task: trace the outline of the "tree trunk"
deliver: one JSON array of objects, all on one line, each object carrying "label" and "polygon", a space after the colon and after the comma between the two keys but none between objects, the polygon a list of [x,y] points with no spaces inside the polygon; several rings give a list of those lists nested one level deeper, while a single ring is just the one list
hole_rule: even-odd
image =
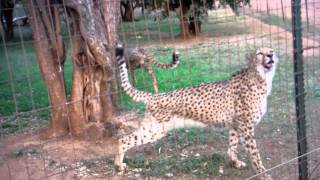
[{"label": "tree trunk", "polygon": [[1,16],[0,15],[1,24],[2,22],[4,26],[3,27],[5,31],[5,38],[9,40],[14,37],[13,28],[13,10],[14,6],[13,2],[9,1],[4,1],[2,2],[0,8],[1,6],[0,12],[1,10],[0,14],[3,15],[4,18],[6,23],[4,24]]},{"label": "tree trunk", "polygon": [[57,12],[52,10],[44,0],[23,0],[24,6],[28,15],[34,36],[34,45],[38,61],[39,67],[47,88],[49,98],[49,102],[52,109],[51,114],[50,129],[45,133],[45,137],[56,137],[68,133],[68,117],[66,92],[65,89],[63,75],[65,57],[65,53],[61,35],[57,29],[59,27],[60,19],[54,21],[53,18]]},{"label": "tree trunk", "polygon": [[[108,49],[112,49],[115,47],[118,42],[117,30],[117,26],[116,26],[120,20],[120,10],[119,12],[120,2],[118,1],[113,1],[109,2],[105,1],[102,1],[103,14],[104,18],[103,17],[104,23],[105,31],[107,35]],[[119,92],[117,86],[116,77],[117,79],[116,73],[114,73],[109,77],[109,83],[107,87],[106,88],[105,92],[109,92],[109,96],[102,96],[106,98],[107,99],[102,102],[112,102],[107,104],[109,105],[104,106],[105,108],[105,117],[108,119],[112,118],[112,114],[118,112],[119,108],[118,104],[119,100]],[[116,66],[117,62],[116,62],[115,58],[110,58],[113,60],[111,60],[113,64],[113,72],[116,72]],[[115,57],[115,51],[111,51],[111,57]],[[104,77],[106,82],[108,77]]]},{"label": "tree trunk", "polygon": [[157,0],[153,0],[152,3],[152,11],[156,11],[157,9]]},{"label": "tree trunk", "polygon": [[169,0],[165,0],[163,1],[162,2],[162,6],[161,4],[163,11],[164,18],[165,17],[169,17],[170,11],[170,9]]},{"label": "tree trunk", "polygon": [[[72,101],[80,102],[72,104],[72,109],[73,115],[71,119],[71,129],[74,134],[81,134],[83,127],[78,119],[87,123],[87,128],[92,129],[92,127],[96,128],[106,121],[110,120],[114,112],[117,111],[118,93],[116,85],[115,74],[114,49],[117,38],[116,33],[116,24],[117,20],[115,11],[119,11],[119,2],[103,2],[99,5],[97,0],[95,4],[92,0],[84,0],[80,2],[69,1],[72,2],[72,6],[68,6],[70,9],[69,13],[72,21],[72,29],[74,49],[73,54],[73,65],[75,69],[73,76]],[[98,128],[94,137],[101,137],[101,132]]]},{"label": "tree trunk", "polygon": [[189,33],[195,36],[199,36],[201,31],[201,22],[199,21],[195,18],[193,17],[195,16],[191,16],[190,18],[189,16],[189,20],[188,27]]},{"label": "tree trunk", "polygon": [[84,98],[84,85],[83,80],[84,82],[83,73],[84,69],[83,65],[86,58],[83,45],[83,38],[79,35],[81,34],[78,25],[80,22],[73,17],[72,18],[73,13],[70,16],[72,20],[71,26],[71,30],[72,34],[71,35],[73,48],[72,51],[72,62],[73,66],[72,83],[71,98],[71,102],[74,102],[70,106],[70,113],[71,115],[70,120],[72,125],[70,131],[74,134],[80,134],[84,130],[87,119],[85,115],[85,108],[83,100]]},{"label": "tree trunk", "polygon": [[188,9],[186,6],[185,2],[183,0],[179,0],[180,4],[179,9],[180,13],[179,14],[180,18],[179,16],[180,28],[180,36],[182,36],[184,38],[189,38],[191,34],[190,34],[188,21],[187,17],[187,13]]},{"label": "tree trunk", "polygon": [[117,40],[116,25],[118,20],[120,1],[113,1],[77,0],[65,0],[64,6],[67,10],[69,16],[68,21],[71,26],[73,75],[72,82],[71,99],[67,101],[64,85],[63,66],[65,58],[65,50],[60,33],[60,17],[57,9],[49,7],[57,7],[57,5],[47,4],[50,1],[36,0],[23,0],[25,7],[27,7],[27,13],[30,19],[35,39],[35,48],[38,58],[40,69],[47,86],[50,102],[52,108],[50,129],[46,137],[62,135],[69,131],[73,135],[78,136],[83,134],[87,134],[95,139],[103,137],[103,123],[111,120],[113,113],[117,111],[118,107],[118,93],[115,76],[114,48]]},{"label": "tree trunk", "polygon": [[184,38],[188,38],[192,36],[199,36],[201,31],[201,22],[197,20],[197,19],[195,14],[191,15],[188,15],[188,11],[190,7],[190,4],[187,4],[185,1],[179,0],[180,5],[179,7],[179,11],[180,19],[179,17],[180,27],[180,36]]},{"label": "tree trunk", "polygon": [[146,5],[145,0],[142,0],[141,3],[142,3],[141,10],[142,16],[145,17],[145,15]]},{"label": "tree trunk", "polygon": [[127,2],[121,2],[121,4],[124,8],[124,12],[122,14],[122,20],[125,21],[130,22],[134,21],[134,11],[132,3],[132,0],[127,0]]}]

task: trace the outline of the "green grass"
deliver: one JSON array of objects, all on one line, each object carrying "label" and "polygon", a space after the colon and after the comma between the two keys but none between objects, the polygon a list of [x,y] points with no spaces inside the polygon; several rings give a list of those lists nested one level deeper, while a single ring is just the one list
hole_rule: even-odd
[{"label": "green grass", "polygon": [[51,110],[47,109],[45,110],[34,112],[29,112],[11,115],[10,116],[2,117],[2,121],[0,125],[0,136],[5,135],[13,134],[22,132],[22,130],[27,129],[36,129],[45,125],[48,125],[48,120],[50,115],[50,111]]},{"label": "green grass", "polygon": [[320,86],[318,82],[318,78],[320,75],[320,68],[319,59],[320,57],[314,56],[316,57],[305,57],[304,59],[305,65],[304,63],[305,75],[306,86],[305,88],[308,93],[307,96],[308,99],[313,99],[320,100]]},{"label": "green grass", "polygon": [[175,153],[169,158],[159,158],[155,160],[151,160],[147,161],[144,156],[134,156],[129,159],[125,159],[126,164],[127,162],[128,167],[133,169],[137,168],[141,169],[140,174],[144,177],[162,177],[171,174],[174,176],[178,176],[182,174],[186,175],[189,174],[195,175],[199,177],[207,177],[216,176],[220,173],[218,171],[220,165],[225,165],[225,159],[222,155],[218,154],[214,154],[210,155],[206,154],[200,155],[199,156],[191,155],[187,157],[183,157],[178,154],[180,153]]},{"label": "green grass", "polygon": [[173,37],[179,34],[180,30],[179,25],[179,20],[177,17],[173,17],[162,20],[158,22],[152,21],[154,20],[150,17],[145,18],[147,19],[141,19],[140,21],[130,22],[124,22],[118,26],[119,35],[122,42],[124,42],[130,44],[145,42],[155,41],[161,39],[170,39],[173,35]]},{"label": "green grass", "polygon": [[[1,48],[0,52],[0,56],[4,57],[0,66],[0,116],[9,116],[17,113],[46,108],[49,106],[46,87],[41,76],[35,54],[34,53],[33,45],[29,43],[24,43],[24,51],[20,44],[13,44],[6,47],[8,49]],[[215,80],[222,80],[228,78],[232,72],[236,71],[235,63],[229,62],[228,57],[225,55],[232,46],[220,46],[219,53],[215,47],[209,47],[200,44],[188,49],[179,49],[181,52],[181,62],[178,68],[171,70],[163,70],[154,68],[159,83],[160,91],[164,92]],[[138,70],[137,75],[138,84],[136,88],[146,91],[153,91],[149,77],[144,70]],[[150,49],[151,53],[160,61],[165,62],[171,61],[171,57],[172,49],[160,47],[154,49]],[[72,67],[70,60],[70,48],[65,66],[65,72],[67,91],[69,95],[71,87]],[[130,98],[126,96],[122,93],[121,98],[121,104],[124,109],[138,108],[143,110],[143,106],[132,102]],[[47,110],[36,111],[37,116],[43,118],[48,118],[49,114]],[[9,124],[3,124],[4,128],[15,127],[17,126]],[[244,47],[242,47],[240,51],[244,51]],[[232,70],[227,72],[225,69]],[[11,130],[15,132],[17,130]]]},{"label": "green grass", "polygon": [[[178,129],[170,131],[165,137],[153,144],[146,145],[149,148],[155,148],[154,151],[135,153],[135,155],[129,156],[128,155],[124,158],[124,162],[127,164],[127,168],[123,176],[129,178],[136,177],[135,174],[139,174],[142,178],[162,178],[186,176],[190,175],[191,177],[200,178],[211,178],[220,175],[219,170],[221,166],[225,169],[231,169],[231,167],[226,159],[226,154],[215,149],[214,154],[210,149],[197,153],[188,150],[188,148],[196,148],[200,145],[207,146],[211,146],[213,143],[217,144],[218,138],[223,140],[226,136],[226,131],[216,131],[211,128],[187,128],[185,129]],[[110,172],[114,171],[114,159],[111,157],[102,157],[98,156],[90,159],[81,159],[78,163],[80,168],[83,166],[91,172],[101,173],[101,168],[103,168],[103,172],[107,174],[113,174]],[[162,151],[158,151],[161,146]],[[70,167],[70,163],[65,166]],[[188,145],[184,143],[188,141]],[[55,167],[53,164],[51,167]]]},{"label": "green grass", "polygon": [[[176,69],[164,70],[155,67],[154,71],[158,80],[160,93],[174,90],[180,88],[197,85],[203,83],[213,81],[225,80],[233,73],[239,69],[238,64],[245,64],[244,56],[247,52],[255,48],[250,45],[222,44],[218,46],[199,43],[189,47],[178,49],[181,55],[180,58],[181,63]],[[8,61],[11,69],[13,82],[11,82],[6,58],[1,59],[4,61],[0,66],[0,116],[9,116],[21,112],[30,112],[33,108],[37,110],[48,107],[48,99],[45,85],[41,77],[33,47],[29,42],[24,45],[25,51],[22,50],[21,45],[12,45],[7,47],[8,57]],[[172,49],[167,47],[160,46],[156,46],[148,49],[155,58],[162,62],[167,62],[171,61],[171,57]],[[154,92],[150,78],[144,70],[141,69],[137,71],[137,83],[136,87],[141,90],[145,91]],[[135,103],[127,96],[122,91],[120,104],[123,109],[129,110],[133,108],[138,109],[142,112],[144,111],[144,105],[140,103]],[[71,86],[72,66],[70,60],[70,49],[68,49],[68,55],[65,67],[66,84],[68,93],[70,93]],[[3,128],[8,130],[8,132],[16,132],[19,128],[28,127],[29,123],[18,121],[13,121],[3,124]],[[291,63],[283,63],[280,68],[285,79],[290,76],[286,72],[292,72],[292,68]],[[48,119],[50,114],[49,110],[42,110],[36,112],[37,119]],[[2,47],[0,51],[0,56],[6,57],[5,51]],[[319,96],[318,90],[315,86],[313,89],[315,96]],[[282,83],[283,78],[276,78],[275,82]],[[240,57],[240,61],[231,57],[235,54]],[[14,90],[16,101],[14,101],[12,90]],[[293,91],[291,93],[293,97]]]},{"label": "green grass", "polygon": [[[18,121],[14,115],[21,112],[28,112],[32,110],[42,110],[34,112],[36,119],[49,119],[50,113],[50,109],[46,109],[49,104],[45,85],[41,76],[35,54],[32,42],[17,43],[13,42],[7,42],[6,50],[1,44],[0,53],[1,60],[0,69],[0,116],[8,116],[8,122],[3,123],[2,127],[7,132],[17,132],[19,129],[30,126],[30,122]],[[239,69],[238,64],[245,64],[245,53],[256,48],[252,45],[243,43],[242,45],[237,43],[209,44],[200,43],[192,46],[178,49],[181,53],[179,66],[175,69],[169,70],[154,69],[159,85],[160,92],[165,92],[202,83],[227,79],[233,73]],[[239,35],[248,33],[248,29],[242,21],[244,17],[231,17],[222,19],[209,18],[207,24],[203,24],[204,32],[209,32],[211,36],[224,36]],[[138,40],[141,44],[145,41],[149,41],[148,36],[142,32],[148,30],[154,35],[155,40],[160,40],[157,34],[158,28],[164,33],[170,34],[171,30],[168,27],[168,18],[159,22],[159,27],[149,16],[147,21],[138,21],[134,23],[124,23],[119,27],[120,35],[126,28],[130,33],[134,28],[143,39],[137,39],[135,35],[129,33],[126,37],[134,38],[126,42],[133,44]],[[290,58],[286,53],[280,57],[285,60],[281,62],[279,69],[275,79],[275,85],[273,89],[275,96],[271,96],[271,101],[276,101],[278,97],[276,95],[292,100],[294,95],[293,88],[287,87],[288,83],[283,79],[290,79],[290,85],[292,85],[292,63]],[[167,62],[171,61],[172,48],[161,46],[148,47],[148,51],[157,59],[162,62]],[[137,71],[137,88],[144,91],[153,92],[151,80],[144,70],[141,69]],[[120,106],[127,111],[133,108],[138,109],[143,113],[145,105],[134,102],[122,92]],[[72,70],[70,58],[71,49],[67,43],[67,60],[65,66],[65,72],[67,91],[70,95]],[[282,26],[290,24],[288,19],[283,20],[277,16],[267,15],[256,16],[268,24]],[[312,78],[308,83],[313,85],[305,88],[310,94],[306,97],[310,99],[314,98],[319,99],[320,95],[318,86]],[[179,25],[177,17],[172,17],[172,31],[175,35],[179,34]],[[317,62],[317,57],[310,57],[304,62]],[[23,37],[28,37],[29,30],[24,29],[23,34],[27,34]],[[277,41],[272,41],[274,47],[280,47]],[[283,86],[286,86],[287,93],[283,93]],[[151,38],[149,42],[155,42]],[[269,39],[263,39],[264,43]]]},{"label": "green grass", "polygon": [[[49,104],[47,94],[46,87],[43,80],[41,76],[33,46],[31,43],[24,43],[24,51],[21,45],[12,44],[12,45],[5,47],[8,49],[1,48],[0,52],[0,56],[4,57],[1,64],[0,69],[0,116],[7,116],[12,114],[15,112],[24,112],[29,111],[33,109],[38,109],[48,107]],[[66,64],[66,69],[65,73],[66,77],[66,81],[68,93],[70,93],[71,77],[72,70],[71,63],[68,56]]]},{"label": "green grass", "polygon": [[[0,116],[8,116],[18,112],[24,112],[32,110],[45,108],[49,106],[46,88],[40,73],[33,46],[32,41],[30,41],[31,30],[27,26],[15,27],[15,39],[6,43],[6,47],[1,44],[0,53],[1,60],[0,71]],[[218,67],[225,67],[229,65],[226,63],[215,64],[216,58],[221,58],[221,63],[226,58],[222,55],[233,47],[222,47],[221,51],[222,57],[216,57],[217,50],[214,47],[210,49],[206,49],[200,45],[196,45],[193,50],[185,49],[181,49],[181,52],[188,51],[187,55],[182,55],[180,67],[174,70],[167,71],[163,71],[156,69],[156,73],[159,83],[165,86],[160,86],[160,91],[166,91],[213,80],[219,80],[227,78],[230,73],[219,72],[213,73],[211,77],[201,75],[196,78],[191,78],[189,74],[195,74],[196,76],[202,72],[214,71]],[[174,16],[169,19],[168,18],[155,23],[151,17],[147,17],[147,21],[143,19],[134,23],[122,23],[119,27],[119,33],[121,37],[123,30],[127,30],[131,33],[133,28],[139,33],[148,30],[155,37],[150,39],[147,34],[141,34],[142,39],[137,39],[141,42],[145,41],[159,40],[158,29],[169,36],[162,38],[171,38],[171,31],[174,36],[180,33],[178,17]],[[206,32],[212,32],[217,35],[219,34],[230,35],[232,31],[225,30],[223,24],[230,21],[232,19],[209,19],[208,23],[202,26]],[[168,62],[171,58],[171,49],[159,47],[151,51],[159,61]],[[65,75],[66,79],[67,93],[70,94],[71,85],[72,67],[70,60],[70,50],[67,42],[68,54],[65,66]],[[152,90],[148,78],[142,70],[138,74],[139,83],[137,87],[142,87],[143,90]],[[130,34],[125,37],[134,38],[126,43],[135,43],[137,36]],[[132,107],[131,103],[127,97],[124,97],[125,107]],[[233,32],[241,33],[246,33],[245,28],[241,26]],[[233,18],[234,24],[231,29],[238,27],[237,23],[242,18]],[[143,84],[141,78],[145,80],[149,84]],[[203,63],[200,64],[199,57]],[[167,81],[174,79],[171,83]],[[180,76],[189,78],[179,78]],[[210,56],[213,56],[211,61]]]},{"label": "green grass", "polygon": [[[192,174],[201,177],[205,176],[206,177],[214,176],[218,175],[218,170],[220,165],[226,166],[226,161],[223,154],[212,153],[199,154],[195,154],[185,150],[190,147],[196,147],[200,145],[210,146],[210,145],[214,144],[227,137],[226,134],[227,132],[223,130],[216,130],[212,128],[179,128],[171,131],[163,138],[155,143],[153,146],[155,150],[151,152],[158,158],[149,158],[139,155],[135,155],[125,159],[125,161],[130,169],[141,168],[140,174],[146,177],[163,176],[169,174],[175,175],[184,174]],[[166,151],[170,151],[169,155],[167,155]]]},{"label": "green grass", "polygon": [[[225,169],[231,168],[228,163],[225,157],[225,153],[221,153],[216,150],[213,154],[209,149],[205,152],[195,153],[184,151],[188,148],[195,147],[200,144],[210,146],[213,141],[217,141],[217,136],[221,137],[225,137],[224,131],[218,132],[218,133],[209,128],[205,129],[197,128],[188,128],[186,129],[178,129],[169,132],[167,136],[154,144],[146,146],[151,147],[159,148],[157,147],[160,141],[162,150],[161,152],[157,150],[147,153],[148,155],[136,154],[132,156],[126,156],[123,162],[127,163],[127,168],[123,176],[125,178],[131,178],[138,174],[144,178],[160,178],[177,177],[189,175],[198,178],[209,178],[219,176],[219,169],[221,166]],[[114,159],[111,157],[105,157],[97,156],[93,158],[81,159],[77,162],[71,164],[76,164],[78,169],[84,167],[89,174],[96,173],[100,174],[101,173],[109,175],[114,173]],[[17,157],[28,155],[36,156],[40,150],[31,147],[31,148],[18,149],[12,153]],[[47,163],[49,168],[56,168],[62,165],[68,170],[72,165],[69,163],[65,163],[59,162],[53,159],[48,159]],[[188,145],[183,144],[183,141],[189,141]],[[167,155],[166,150],[172,151]],[[186,138],[179,140],[176,137]]]},{"label": "green grass", "polygon": [[[188,48],[182,49],[178,49],[180,52],[180,64],[176,69],[164,70],[157,68],[153,68],[158,81],[160,92],[166,92],[181,88],[198,85],[198,84],[207,82],[224,80],[231,76],[235,72],[239,69],[237,66],[239,62],[233,60],[228,57],[232,54],[235,54],[239,52],[239,57],[244,57],[248,47],[243,46],[237,47],[234,45],[222,45],[218,48],[214,46],[210,46],[202,44],[198,44]],[[136,71],[136,76],[137,82],[136,89],[153,92],[153,89],[150,77],[147,74],[143,69],[141,69]],[[172,49],[157,47],[151,50],[151,54],[155,56],[157,60],[168,63],[171,59]],[[144,110],[142,104],[133,103],[125,94],[122,97],[121,105],[126,109],[136,108]],[[245,61],[241,62],[245,64]]]},{"label": "green grass", "polygon": [[25,147],[27,148],[22,148],[14,150],[12,153],[13,156],[15,157],[30,156],[37,156],[41,154],[40,150],[38,148],[34,147]]},{"label": "green grass", "polygon": [[227,131],[219,129],[215,129],[211,127],[209,128],[198,128],[193,127],[189,128],[182,128],[173,130],[167,133],[166,137],[156,142],[155,146],[155,149],[159,149],[160,147],[169,149],[180,148],[185,148],[194,146],[199,145],[208,145],[213,144],[222,139],[226,139],[228,136]]},{"label": "green grass", "polygon": [[[138,155],[131,156],[129,152],[125,158],[128,168],[126,175],[137,173],[146,178],[158,177],[164,179],[170,176],[177,177],[181,175],[198,178],[212,178],[219,175],[218,170],[220,165],[226,167],[225,148],[223,152],[219,151],[219,147],[214,147],[214,151],[206,148],[216,145],[223,146],[220,141],[227,142],[227,133],[225,129],[220,130],[209,128],[188,128],[170,131],[165,137],[153,144],[142,147],[154,149],[149,154],[138,150]],[[0,47],[0,77],[0,117],[6,116],[0,125],[0,135],[4,135],[16,133],[26,128],[37,128],[46,122],[50,115],[50,109],[33,112],[29,111],[48,107],[48,99],[45,86],[40,73],[32,43],[24,43],[25,52],[22,48],[19,39],[15,39],[12,43],[8,43],[7,52],[1,44]],[[224,80],[230,77],[230,75],[239,69],[238,64],[245,64],[245,53],[256,48],[251,44],[224,43],[220,45],[199,43],[194,45],[178,49],[181,53],[179,66],[175,69],[169,70],[154,69],[159,85],[160,92],[165,92],[185,87],[193,86],[206,82]],[[274,81],[272,94],[269,98],[268,112],[258,130],[257,138],[279,138],[279,132],[275,133],[277,129],[281,130],[281,138],[288,137],[291,141],[295,134],[293,69],[292,60],[288,52],[283,50],[283,44],[278,44],[277,40],[272,39],[273,47],[281,49],[279,66]],[[130,44],[159,41],[159,29],[163,39],[171,39],[171,31],[174,37],[179,34],[179,28],[178,19],[174,17],[172,21],[172,27],[168,26],[168,20],[163,20],[156,24],[149,17],[147,21],[139,21],[134,23],[123,23],[119,28],[120,32],[120,38]],[[209,19],[208,23],[203,25],[204,32],[209,32],[210,37],[218,37],[247,34],[248,30],[240,17],[225,19]],[[317,77],[320,76],[319,57],[309,57],[304,59],[306,75],[305,79],[307,96],[306,97],[307,103],[306,107],[309,108],[308,103],[313,102],[315,106],[320,105],[320,88]],[[170,62],[172,49],[162,45],[151,47],[147,50],[162,62]],[[256,17],[268,24],[279,26],[291,30],[291,20],[287,19],[283,20],[277,16],[260,14]],[[100,168],[105,166],[96,164],[96,161],[104,161],[110,171],[113,171],[113,158],[97,158],[95,159],[83,159],[79,162],[88,169]],[[144,70],[137,70],[137,88],[144,91],[153,92],[151,80]],[[123,109],[128,110],[134,108],[144,112],[144,105],[133,101],[122,92],[120,104]],[[70,94],[71,84],[72,66],[70,60],[70,48],[68,48],[68,55],[65,67],[66,86]],[[27,155],[37,156],[41,151],[31,148],[26,149],[18,149],[12,152],[13,156],[19,157]],[[62,164],[50,160],[49,167],[63,166],[71,169],[71,165]],[[125,35],[121,33],[125,29],[131,30]],[[142,32],[147,31],[153,32],[148,36]],[[318,117],[313,119],[307,116],[309,123]],[[262,41],[266,42],[272,37],[268,37]],[[225,179],[231,178],[226,172]],[[225,22],[235,22],[229,24],[225,26]],[[132,29],[136,30],[137,34],[133,33]],[[24,29],[25,34],[29,31]],[[29,112],[21,114],[19,112]]]},{"label": "green grass", "polygon": [[[158,22],[153,21],[153,18],[149,17],[140,19],[140,21],[130,22],[124,22],[120,24],[118,28],[120,40],[128,44],[141,44],[153,42],[158,42],[161,40],[167,40],[175,38],[180,34],[180,30],[179,19],[177,16],[170,16],[170,18],[166,18]],[[248,29],[245,25],[245,23],[241,23],[244,19],[244,17],[239,17],[233,16],[231,17],[213,17],[209,18],[207,22],[202,23],[201,30],[203,32],[211,37],[217,37],[226,36],[239,35],[248,33]]]}]

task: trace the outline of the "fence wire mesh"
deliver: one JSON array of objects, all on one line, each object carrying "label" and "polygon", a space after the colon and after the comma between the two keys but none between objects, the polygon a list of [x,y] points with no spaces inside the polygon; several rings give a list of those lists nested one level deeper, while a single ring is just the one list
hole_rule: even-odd
[{"label": "fence wire mesh", "polygon": [[[126,154],[125,161],[128,167],[122,174],[116,172],[113,165],[116,145],[114,137],[102,140],[90,140],[90,130],[81,138],[67,135],[48,139],[40,138],[50,124],[51,112],[53,108],[69,108],[72,104],[85,102],[83,99],[71,102],[73,69],[72,54],[73,46],[69,12],[64,4],[58,6],[61,23],[61,33],[66,51],[66,59],[63,70],[64,74],[66,94],[68,101],[58,107],[51,106],[44,80],[40,71],[34,46],[35,41],[42,41],[34,38],[27,15],[21,2],[17,1],[10,6],[1,3],[0,90],[0,179],[62,179],[127,178],[131,179],[166,178],[192,179],[199,178],[234,179],[258,179],[261,174],[255,175],[246,152],[240,147],[239,157],[250,165],[246,168],[238,170],[231,167],[227,156],[228,142],[228,130],[224,128],[184,128],[171,131],[163,138],[153,143],[133,148]],[[176,69],[165,70],[152,67],[161,93],[202,83],[224,80],[246,65],[246,55],[260,47],[272,47],[278,55],[280,60],[273,83],[272,93],[268,98],[268,110],[262,121],[255,129],[255,134],[262,160],[269,174],[275,179],[299,179],[298,163],[295,94],[292,32],[296,27],[292,27],[291,0],[268,0],[264,1],[252,0],[247,4],[243,1],[237,1],[241,6],[235,11],[222,1],[215,1],[208,10],[199,9],[204,12],[199,21],[201,25],[192,29],[192,16],[199,11],[191,9],[210,4],[209,1],[198,1],[194,0],[190,9],[183,19],[181,15],[181,1],[159,1],[153,5],[145,1],[121,1],[122,20],[117,26],[117,37],[128,47],[143,47],[160,62],[170,62],[173,49],[180,51],[180,64]],[[307,153],[309,179],[320,179],[320,123],[319,119],[320,93],[320,29],[319,14],[320,0],[310,1],[306,0],[301,2],[301,14],[304,75],[305,113],[308,148]],[[119,87],[119,105],[121,110],[120,119],[133,120],[140,119],[146,109],[142,104],[133,102]],[[154,88],[149,75],[142,69],[137,69],[136,74],[136,88],[145,91],[153,92]],[[7,15],[8,11],[12,11],[13,17]],[[83,71],[92,67],[82,66]],[[89,1],[94,4],[99,1]],[[183,27],[183,21],[188,25]],[[133,2],[133,6],[126,7]],[[169,6],[175,8],[164,9]],[[72,36],[81,36],[79,33]]]}]

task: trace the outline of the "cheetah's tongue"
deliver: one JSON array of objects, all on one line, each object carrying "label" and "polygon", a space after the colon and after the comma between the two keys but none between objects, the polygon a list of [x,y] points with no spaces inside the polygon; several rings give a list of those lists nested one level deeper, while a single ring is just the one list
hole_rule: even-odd
[{"label": "cheetah's tongue", "polygon": [[267,69],[271,69],[273,64],[274,63],[266,63],[268,64],[264,64],[264,67]]}]

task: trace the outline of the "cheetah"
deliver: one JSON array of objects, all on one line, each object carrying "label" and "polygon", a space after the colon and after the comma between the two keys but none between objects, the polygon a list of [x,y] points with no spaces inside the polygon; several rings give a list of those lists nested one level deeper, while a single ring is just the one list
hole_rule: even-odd
[{"label": "cheetah", "polygon": [[246,163],[238,159],[238,145],[242,139],[245,150],[249,153],[252,164],[257,173],[262,173],[261,179],[272,179],[269,175],[263,172],[266,170],[262,162],[254,137],[254,130],[267,110],[267,96],[270,95],[272,87],[272,81],[275,74],[276,66],[278,62],[278,57],[272,48],[260,48],[248,55],[248,66],[232,75],[229,79],[222,81],[208,83],[176,90],[170,92],[153,94],[137,90],[133,88],[128,79],[127,70],[123,53],[123,46],[119,44],[116,48],[116,54],[121,80],[121,85],[124,90],[134,101],[143,102],[146,106],[146,112],[145,117],[142,121],[140,127],[131,133],[118,139],[117,152],[115,156],[115,167],[120,171],[125,170],[125,163],[123,163],[124,153],[132,147],[155,141],[165,136],[166,132],[174,128],[189,126],[213,126],[217,125],[229,128],[229,145],[227,153],[232,165],[236,168],[242,168],[246,166]]},{"label": "cheetah", "polygon": [[140,68],[144,68],[149,76],[150,76],[153,84],[153,88],[155,93],[159,93],[157,79],[152,69],[151,64],[152,63],[156,66],[163,69],[175,68],[178,66],[179,62],[179,57],[178,59],[179,52],[178,52],[174,50],[172,54],[172,62],[169,64],[163,64],[159,62],[143,48],[138,47],[136,48],[129,48],[124,51],[124,54],[127,65],[130,72],[131,80],[133,87],[136,83],[135,70]]}]

